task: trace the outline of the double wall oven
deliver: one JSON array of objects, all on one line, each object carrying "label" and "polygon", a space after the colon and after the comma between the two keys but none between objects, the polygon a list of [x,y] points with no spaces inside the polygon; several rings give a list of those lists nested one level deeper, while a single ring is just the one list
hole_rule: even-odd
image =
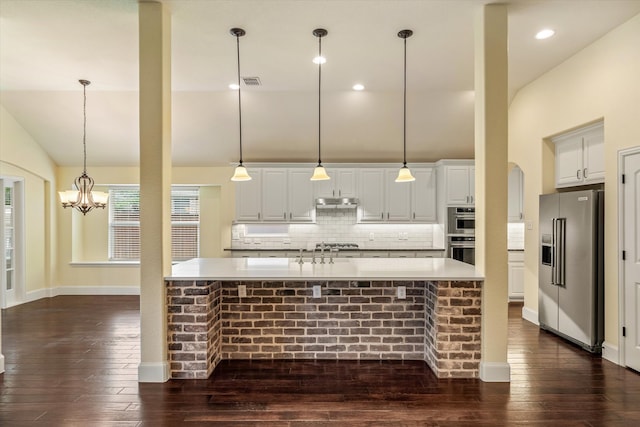
[{"label": "double wall oven", "polygon": [[471,207],[448,207],[448,228],[447,232],[448,240],[449,256],[454,259],[471,264],[475,264],[475,208]]}]

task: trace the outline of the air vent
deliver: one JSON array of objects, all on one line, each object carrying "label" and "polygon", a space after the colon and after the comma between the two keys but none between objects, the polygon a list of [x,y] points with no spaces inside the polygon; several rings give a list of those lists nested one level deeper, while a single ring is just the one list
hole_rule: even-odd
[{"label": "air vent", "polygon": [[244,80],[245,85],[250,86],[260,86],[261,84],[259,77],[243,77],[243,82]]}]

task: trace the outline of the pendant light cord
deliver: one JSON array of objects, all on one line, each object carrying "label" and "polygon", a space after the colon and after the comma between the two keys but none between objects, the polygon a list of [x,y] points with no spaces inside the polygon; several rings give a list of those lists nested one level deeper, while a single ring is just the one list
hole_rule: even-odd
[{"label": "pendant light cord", "polygon": [[318,77],[318,165],[321,166],[321,79],[322,59],[321,50],[322,52],[321,44],[322,36],[318,37],[319,44],[318,59],[319,57],[318,64],[319,68]]},{"label": "pendant light cord", "polygon": [[87,120],[86,109],[86,84],[82,83],[83,85],[83,175],[86,175],[86,160],[87,156],[86,147],[86,124]]},{"label": "pendant light cord", "polygon": [[239,165],[243,165],[242,150],[242,126],[241,103],[241,99],[240,76],[240,55],[239,40],[240,34],[236,34],[237,48],[237,74],[238,96],[239,123],[239,140],[240,156]]},{"label": "pendant light cord", "polygon": [[403,97],[403,154],[403,167],[406,167],[407,162],[406,159],[406,103],[407,105],[406,98],[407,62],[406,45],[407,41],[405,36],[404,41],[404,74]]}]

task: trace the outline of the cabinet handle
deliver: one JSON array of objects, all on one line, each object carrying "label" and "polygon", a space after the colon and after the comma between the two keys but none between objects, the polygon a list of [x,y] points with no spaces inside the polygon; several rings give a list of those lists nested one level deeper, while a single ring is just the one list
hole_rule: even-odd
[{"label": "cabinet handle", "polygon": [[415,211],[413,214],[413,218],[415,221],[416,216]]},{"label": "cabinet handle", "polygon": [[580,173],[581,172],[579,168],[576,173],[576,177],[577,179],[581,179],[580,174]]},{"label": "cabinet handle", "polygon": [[522,220],[523,218],[523,213],[520,213],[519,215],[519,219]]},{"label": "cabinet handle", "polygon": [[290,220],[292,220],[292,214],[290,211],[289,216]]},{"label": "cabinet handle", "polygon": [[335,197],[335,190],[332,190],[332,196]]},{"label": "cabinet handle", "polygon": [[283,213],[283,219],[287,220],[286,219],[286,213],[287,212]]},{"label": "cabinet handle", "polygon": [[381,213],[381,219],[384,220],[384,213],[385,212]]},{"label": "cabinet handle", "polygon": [[258,220],[262,219],[261,218],[261,214],[262,213],[258,212]]},{"label": "cabinet handle", "polygon": [[387,220],[389,220],[389,211],[387,214]]},{"label": "cabinet handle", "polygon": [[583,176],[585,180],[587,177],[587,168],[584,168],[583,171]]}]

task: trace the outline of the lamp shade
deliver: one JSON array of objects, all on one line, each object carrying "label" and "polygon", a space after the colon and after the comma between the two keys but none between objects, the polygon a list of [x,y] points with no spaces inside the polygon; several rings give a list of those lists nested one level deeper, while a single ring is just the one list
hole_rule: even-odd
[{"label": "lamp shade", "polygon": [[252,179],[247,170],[245,166],[241,165],[238,165],[235,169],[234,174],[231,179],[233,181],[248,181]]},{"label": "lamp shade", "polygon": [[70,206],[72,203],[76,203],[78,199],[79,193],[79,191],[75,190],[68,190],[66,191],[59,191],[58,194],[59,194],[60,200],[64,207]]},{"label": "lamp shade", "polygon": [[108,193],[96,191],[93,191],[91,194],[95,205],[100,208],[100,205],[106,205],[108,201],[109,195]]},{"label": "lamp shade", "polygon": [[408,182],[415,181],[415,178],[411,173],[410,169],[405,165],[399,169],[399,172],[397,177],[394,182]]},{"label": "lamp shade", "polygon": [[309,179],[312,181],[329,180],[330,178],[327,173],[325,169],[322,165],[319,165],[315,167],[314,172],[311,178]]}]

